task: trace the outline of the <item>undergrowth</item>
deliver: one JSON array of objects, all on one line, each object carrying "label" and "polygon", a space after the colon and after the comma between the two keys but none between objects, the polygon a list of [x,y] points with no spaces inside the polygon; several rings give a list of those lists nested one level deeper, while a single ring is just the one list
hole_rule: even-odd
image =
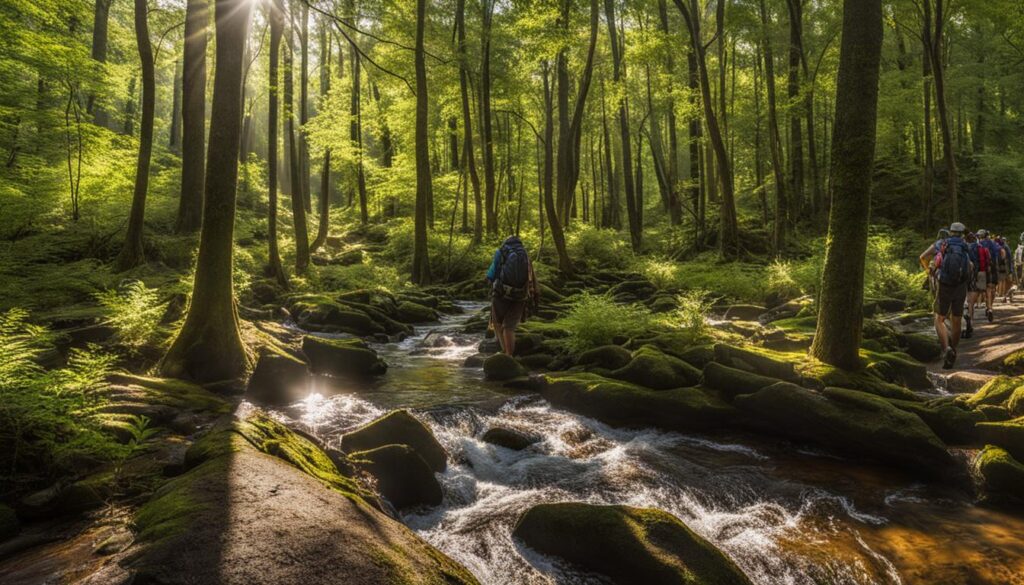
[{"label": "undergrowth", "polygon": [[565,343],[570,352],[579,353],[592,348],[613,343],[616,337],[631,337],[648,331],[657,323],[657,319],[651,312],[641,305],[620,305],[609,297],[585,292],[574,299],[572,306],[566,314],[556,321],[556,325],[570,332]]}]

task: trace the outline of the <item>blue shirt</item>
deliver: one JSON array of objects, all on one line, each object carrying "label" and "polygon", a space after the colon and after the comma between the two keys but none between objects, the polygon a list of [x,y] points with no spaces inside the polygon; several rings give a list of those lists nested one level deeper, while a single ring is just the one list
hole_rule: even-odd
[{"label": "blue shirt", "polygon": [[498,266],[501,260],[501,250],[499,247],[495,252],[490,265],[488,269],[486,277],[489,282],[494,282],[497,277],[496,271],[497,273]]},{"label": "blue shirt", "polygon": [[995,266],[998,262],[1002,248],[993,240],[989,238],[981,240],[981,244],[985,246],[990,251],[990,262]]}]

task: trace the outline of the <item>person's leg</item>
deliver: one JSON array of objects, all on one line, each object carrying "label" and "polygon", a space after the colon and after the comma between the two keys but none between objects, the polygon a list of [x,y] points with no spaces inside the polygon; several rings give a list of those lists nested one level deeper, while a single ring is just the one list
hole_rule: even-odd
[{"label": "person's leg", "polygon": [[951,318],[952,326],[951,337],[949,341],[949,346],[955,350],[958,346],[961,335],[962,325],[962,317],[958,316],[954,316]]},{"label": "person's leg", "polygon": [[505,316],[505,307],[503,301],[497,297],[492,300],[491,311],[491,321],[495,336],[501,350],[504,351],[504,346],[503,323]]},{"label": "person's leg", "polygon": [[509,355],[513,355],[516,341],[516,331],[518,326],[522,319],[525,308],[525,302],[519,301],[514,302],[508,302],[502,323],[504,338],[504,344],[505,352]]},{"label": "person's leg", "polygon": [[512,356],[515,348],[515,329],[507,328],[503,328],[503,350],[507,355]]},{"label": "person's leg", "polygon": [[505,334],[503,326],[500,322],[495,322],[494,327],[495,337],[499,345],[501,352],[510,353],[505,351]]},{"label": "person's leg", "polygon": [[950,311],[951,296],[949,288],[940,284],[937,290],[933,307],[934,319],[934,327],[941,346],[944,358],[946,350],[949,346],[949,337],[945,322],[946,318]]},{"label": "person's leg", "polygon": [[934,327],[939,340],[943,354],[949,346],[948,335],[947,329],[945,323],[945,317],[937,312],[934,316]]}]

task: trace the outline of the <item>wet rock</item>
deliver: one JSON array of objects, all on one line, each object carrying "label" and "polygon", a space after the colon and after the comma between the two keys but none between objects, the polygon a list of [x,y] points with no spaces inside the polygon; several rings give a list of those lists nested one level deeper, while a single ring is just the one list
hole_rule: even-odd
[{"label": "wet rock", "polygon": [[756,305],[744,304],[735,304],[728,307],[724,314],[724,318],[728,320],[753,321],[757,321],[761,315],[768,311],[765,307]]},{"label": "wet rock", "polygon": [[975,409],[982,414],[987,422],[1001,422],[1010,420],[1012,417],[1009,411],[1006,407],[999,405],[994,405],[982,404]]},{"label": "wet rock", "polygon": [[934,477],[944,477],[953,462],[945,445],[919,417],[899,409],[880,397],[853,390],[830,388],[818,393],[783,381],[752,394],[735,397],[734,404],[752,417],[755,425],[771,433],[832,448],[853,456],[864,457],[907,468]]},{"label": "wet rock", "polygon": [[999,422],[984,422],[977,425],[978,432],[982,442],[996,445],[1006,450],[1015,458],[1019,460],[1024,460],[1024,416],[1015,419]]},{"label": "wet rock", "polygon": [[795,371],[793,363],[776,359],[764,353],[759,353],[752,350],[724,344],[716,344],[714,347],[715,361],[733,368],[794,383],[800,383],[800,377]]},{"label": "wet rock", "polygon": [[594,418],[615,426],[652,426],[667,430],[685,431],[718,428],[729,423],[736,412],[712,390],[701,388],[681,388],[658,391],[588,373],[566,373],[541,375],[541,394],[553,405]]},{"label": "wet rock", "polygon": [[726,555],[691,530],[677,518],[664,511],[623,506],[603,506],[574,502],[535,505],[518,519],[512,535],[535,551],[563,559],[586,570],[604,575],[616,584],[749,585],[750,581]]},{"label": "wet rock", "polygon": [[492,427],[485,432],[481,439],[485,442],[518,451],[526,448],[543,440],[539,436],[512,429],[500,427]]},{"label": "wet rock", "polygon": [[545,353],[537,353],[517,358],[517,361],[525,368],[534,370],[539,369],[546,369],[551,362],[556,358],[553,355]]},{"label": "wet rock", "polygon": [[597,366],[609,370],[615,370],[626,366],[632,359],[632,355],[630,351],[618,345],[605,345],[583,352],[576,361],[577,364],[583,366]]},{"label": "wet rock", "polygon": [[29,520],[47,519],[76,514],[101,507],[114,495],[114,474],[110,471],[96,472],[85,478],[69,484],[58,483],[48,488],[24,496],[18,503],[18,515]]},{"label": "wet rock", "polygon": [[536,333],[525,333],[521,332],[516,335],[514,351],[515,356],[525,356],[545,350],[545,341],[544,336]]},{"label": "wet rock", "polygon": [[120,527],[95,546],[93,550],[94,554],[106,556],[122,552],[130,546],[134,541],[133,533],[126,527]]},{"label": "wet rock", "polygon": [[437,311],[430,307],[411,301],[406,300],[399,303],[396,309],[395,319],[400,322],[409,324],[424,323],[438,321],[440,317]]},{"label": "wet rock", "polygon": [[387,364],[379,358],[376,352],[360,339],[330,339],[311,336],[305,336],[301,348],[309,360],[312,373],[351,378],[365,378],[382,375],[387,372]]},{"label": "wet rock", "polygon": [[945,389],[949,392],[957,394],[972,394],[976,392],[992,379],[995,375],[966,371],[957,371],[947,376],[945,382]]},{"label": "wet rock", "polygon": [[442,472],[446,469],[447,453],[428,428],[406,410],[396,410],[353,431],[341,436],[341,449],[348,453],[371,450],[387,445],[397,444],[410,446],[435,472]]},{"label": "wet rock", "polygon": [[922,362],[929,362],[937,360],[940,356],[941,352],[941,346],[938,340],[935,336],[918,333],[906,333],[904,334],[899,334],[898,339],[900,346],[909,355],[915,359]]},{"label": "wet rock", "polygon": [[470,368],[475,368],[482,367],[489,354],[477,353],[466,358],[463,364],[463,367]]},{"label": "wet rock", "polygon": [[400,509],[418,506],[434,506],[440,504],[443,498],[442,489],[430,466],[412,447],[402,444],[392,444],[370,450],[351,453],[349,457],[354,467],[369,474],[375,479],[377,489],[395,508]]},{"label": "wet rock", "polygon": [[478,347],[478,351],[483,354],[493,354],[501,351],[500,343],[496,339],[492,338],[490,339],[486,339],[481,342]]},{"label": "wet rock", "polygon": [[20,523],[14,509],[0,503],[0,542],[17,535],[20,530]]},{"label": "wet rock", "polygon": [[653,346],[645,346],[633,352],[631,361],[627,365],[612,372],[610,377],[629,382],[657,390],[664,390],[696,385],[700,380],[702,372],[679,358],[662,353]]},{"label": "wet rock", "polygon": [[289,404],[305,397],[308,392],[308,383],[310,376],[309,368],[305,362],[287,354],[266,352],[260,356],[254,371],[247,385],[246,394],[249,399],[267,404],[278,405]]},{"label": "wet rock", "polygon": [[485,379],[495,381],[504,381],[523,376],[526,374],[526,370],[512,357],[502,353],[498,353],[491,356],[485,360],[483,366]]},{"label": "wet rock", "polygon": [[972,467],[975,474],[980,480],[983,501],[991,503],[1003,503],[1019,505],[1024,504],[1024,465],[1005,450],[993,445],[987,445],[978,455],[974,461]]},{"label": "wet rock", "polygon": [[731,400],[737,396],[745,394],[751,394],[779,382],[778,378],[773,378],[726,366],[716,362],[711,362],[704,368],[701,383],[711,388],[717,389],[726,399]]}]

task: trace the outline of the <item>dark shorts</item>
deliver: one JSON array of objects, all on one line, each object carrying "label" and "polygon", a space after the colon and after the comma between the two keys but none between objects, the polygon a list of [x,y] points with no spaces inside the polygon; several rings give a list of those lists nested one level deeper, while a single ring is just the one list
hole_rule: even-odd
[{"label": "dark shorts", "polygon": [[491,311],[493,323],[499,324],[504,328],[510,330],[515,330],[522,319],[526,306],[526,301],[511,301],[498,297],[492,299]]},{"label": "dark shorts", "polygon": [[956,286],[940,285],[935,299],[933,311],[939,315],[945,316],[962,317],[964,309],[964,305],[967,294],[967,282]]}]

